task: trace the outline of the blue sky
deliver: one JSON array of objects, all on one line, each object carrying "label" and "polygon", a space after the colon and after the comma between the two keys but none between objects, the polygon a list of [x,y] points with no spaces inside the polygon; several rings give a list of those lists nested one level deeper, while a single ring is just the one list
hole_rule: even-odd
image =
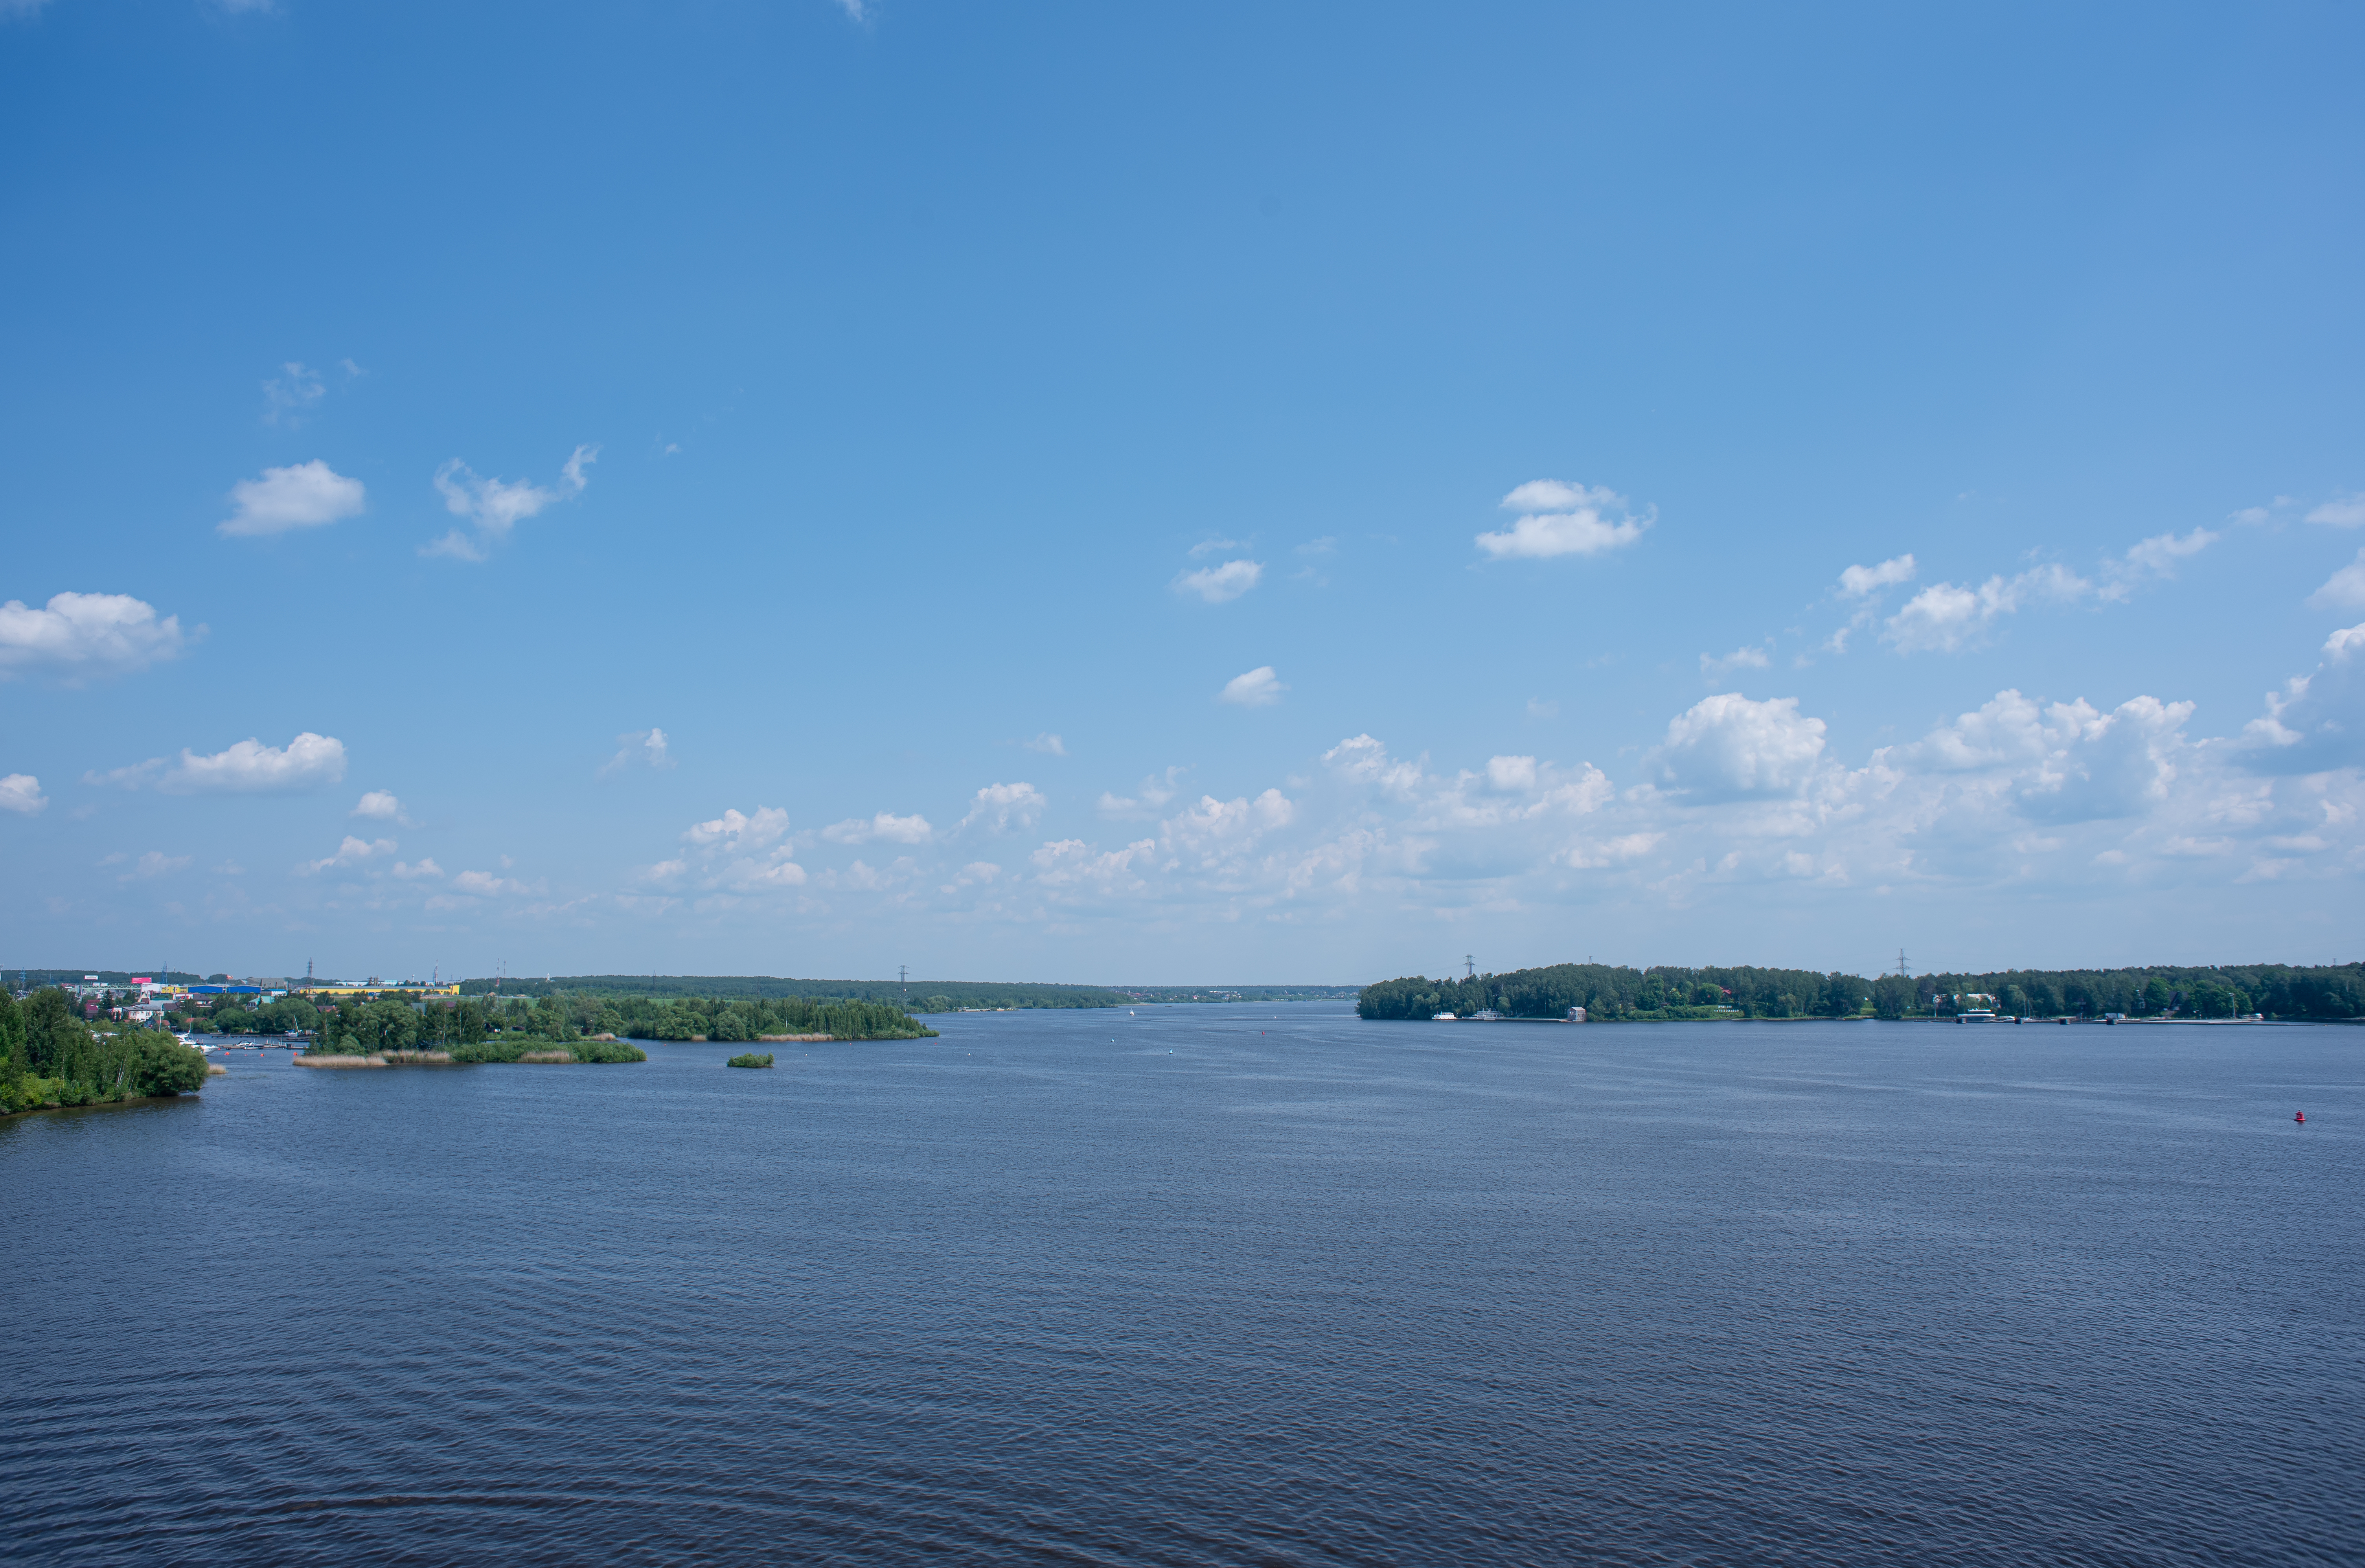
[{"label": "blue sky", "polygon": [[0,843],[13,869],[0,961],[344,973],[639,970],[1142,981],[1339,980],[1567,959],[1933,968],[2357,958],[2365,647],[2358,13],[2335,6],[2210,8],[1115,7],[775,0],[507,6],[0,0],[6,582],[0,582]]}]

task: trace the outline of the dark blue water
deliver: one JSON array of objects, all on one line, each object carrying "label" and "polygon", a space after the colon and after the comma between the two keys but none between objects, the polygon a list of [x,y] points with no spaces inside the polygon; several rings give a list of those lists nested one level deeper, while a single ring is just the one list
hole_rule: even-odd
[{"label": "dark blue water", "polygon": [[244,1058],[197,1100],[0,1124],[7,1362],[0,1377],[0,1509],[11,1554],[89,1561],[1049,1561],[1084,1562],[2357,1562],[2365,1549],[2365,1032],[2334,1028],[1364,1025],[1328,1004],[956,1017],[937,1041],[784,1047],[773,1072],[724,1070],[725,1046],[655,1045],[644,1066],[311,1071]]}]

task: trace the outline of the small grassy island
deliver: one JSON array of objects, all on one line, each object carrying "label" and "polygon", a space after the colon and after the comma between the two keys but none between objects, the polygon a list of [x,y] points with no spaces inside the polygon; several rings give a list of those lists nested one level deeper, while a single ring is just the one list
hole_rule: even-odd
[{"label": "small grassy island", "polygon": [[774,1067],[774,1057],[772,1053],[757,1054],[750,1052],[731,1057],[725,1065],[731,1068],[746,1069],[770,1069]]},{"label": "small grassy island", "polygon": [[0,991],[0,1114],[51,1107],[89,1105],[195,1092],[204,1085],[208,1067],[202,1052],[180,1043],[170,1032],[126,1024],[96,1029],[76,1015],[74,1004],[64,991],[51,987],[33,991],[22,1003]]}]

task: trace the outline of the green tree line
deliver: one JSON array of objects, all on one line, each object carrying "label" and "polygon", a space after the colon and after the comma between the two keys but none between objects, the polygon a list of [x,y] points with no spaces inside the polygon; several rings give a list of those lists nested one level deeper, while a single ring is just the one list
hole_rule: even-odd
[{"label": "green tree line", "polygon": [[748,977],[597,975],[541,979],[476,979],[460,982],[463,995],[540,996],[555,993],[584,993],[672,1000],[773,1000],[795,997],[832,1001],[866,1001],[922,1012],[947,1012],[964,1007],[1027,1008],[1095,1008],[1126,1005],[1133,999],[1114,989],[1023,982],[972,982],[913,980],[908,982],[786,979],[764,976]]},{"label": "green tree line", "polygon": [[1873,977],[1780,969],[1565,964],[1463,979],[1401,978],[1364,987],[1356,1003],[1360,1016],[1373,1019],[1427,1018],[1448,1010],[1464,1017],[1485,1009],[1514,1017],[1563,1017],[1573,1006],[1585,1006],[1589,1020],[1608,1021],[1743,1016],[1755,1018],[1953,1016],[1960,1008],[1984,1004],[1956,998],[1990,995],[1999,1013],[2040,1016],[2156,1015],[2228,1017],[2257,1012],[2285,1020],[2365,1019],[2365,965],[2303,967],[2267,965],[2053,971],[2033,970]]},{"label": "green tree line", "polygon": [[58,989],[35,990],[22,1002],[0,991],[0,1111],[11,1113],[46,1105],[80,1105],[196,1092],[205,1082],[207,1069],[202,1053],[180,1043],[170,1032],[123,1025],[95,1028],[80,1017],[71,997]]}]

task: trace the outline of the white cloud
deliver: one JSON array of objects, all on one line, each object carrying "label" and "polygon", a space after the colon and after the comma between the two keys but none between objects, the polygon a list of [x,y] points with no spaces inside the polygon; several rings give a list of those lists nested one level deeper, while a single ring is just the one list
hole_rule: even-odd
[{"label": "white cloud", "polygon": [[382,838],[372,841],[347,834],[334,854],[299,866],[299,874],[313,875],[331,868],[358,866],[378,857],[394,855],[398,847],[396,840]]},{"label": "white cloud", "polygon": [[1546,719],[1556,717],[1560,707],[1555,700],[1531,699],[1526,701],[1526,713],[1531,719]]},{"label": "white cloud", "polygon": [[451,459],[438,469],[432,480],[449,512],[475,523],[477,532],[473,537],[458,528],[421,548],[421,554],[441,554],[471,561],[484,561],[489,549],[504,541],[518,521],[533,517],[551,505],[576,498],[588,484],[583,469],[597,459],[599,447],[579,444],[564,465],[560,481],[552,487],[477,476],[460,458]]},{"label": "white cloud", "polygon": [[1527,791],[1534,789],[1538,776],[1537,758],[1528,756],[1497,756],[1489,759],[1485,771],[1488,788],[1502,792]]},{"label": "white cloud", "polygon": [[432,857],[429,856],[415,863],[396,862],[391,870],[397,878],[406,879],[440,879],[446,874]]},{"label": "white cloud", "polygon": [[1022,744],[1027,750],[1056,756],[1064,756],[1068,754],[1062,739],[1059,734],[1046,732]]},{"label": "white cloud", "polygon": [[2266,715],[2247,724],[2239,740],[2249,766],[2261,773],[2293,774],[2365,765],[2365,622],[2332,633],[2321,648],[2319,665],[2311,674],[2291,678],[2281,691],[2265,694]]},{"label": "white cloud", "polygon": [[1581,841],[1564,853],[1563,862],[1575,869],[1599,868],[1636,860],[1648,854],[1669,836],[1664,832],[1635,832],[1600,840]]},{"label": "white cloud", "polygon": [[1799,714],[1797,698],[1753,701],[1736,694],[1718,694],[1706,699],[1670,722],[1664,741],[1646,758],[1658,782],[1693,801],[1714,801],[1796,794],[1804,788],[1824,747],[1824,722]]},{"label": "white cloud", "polygon": [[186,869],[193,863],[190,855],[169,856],[161,851],[151,850],[140,857],[133,868],[123,879],[151,879]]},{"label": "white cloud", "polygon": [[881,811],[869,819],[854,818],[838,823],[822,830],[822,836],[831,842],[852,845],[879,840],[906,844],[926,843],[935,836],[931,824],[922,815],[899,816]]},{"label": "white cloud", "polygon": [[2181,537],[2170,532],[2146,538],[2127,551],[2124,558],[2128,565],[2165,577],[2172,575],[2177,562],[2192,556],[2223,536],[2203,528],[2197,527]]},{"label": "white cloud", "polygon": [[1607,488],[1543,478],[1520,485],[1503,498],[1502,508],[1522,512],[1508,531],[1476,534],[1474,543],[1492,558],[1549,558],[1566,554],[1591,555],[1634,543],[1655,519],[1647,508],[1638,519],[1623,498]]},{"label": "white cloud", "polygon": [[1000,834],[1015,827],[1032,827],[1048,807],[1048,798],[1027,782],[991,784],[977,790],[971,808],[954,830],[958,833],[978,825],[988,833]]},{"label": "white cloud", "polygon": [[2046,757],[2018,791],[2022,811],[2032,819],[2053,822],[2077,822],[2132,816],[2165,801],[2177,774],[2176,756],[2184,744],[2180,731],[2195,708],[2191,702],[2164,703],[2146,695],[2125,701],[2110,714],[2100,714],[2083,703],[2056,705],[2055,713],[2075,712],[2078,722],[2067,745]]},{"label": "white cloud", "polygon": [[2355,560],[2334,573],[2306,601],[2309,607],[2319,610],[2345,610],[2365,608],[2365,549],[2360,549]]},{"label": "white cloud", "polygon": [[727,809],[720,817],[691,825],[681,836],[683,841],[701,848],[736,850],[757,848],[774,843],[785,834],[790,824],[786,810],[760,806],[751,817],[734,809]]},{"label": "white cloud", "polygon": [[1704,653],[1699,655],[1699,664],[1702,676],[1711,681],[1719,680],[1734,670],[1741,668],[1767,668],[1770,661],[1766,648],[1743,646],[1723,655],[1711,655]]},{"label": "white cloud", "polygon": [[1238,599],[1258,585],[1263,570],[1262,563],[1239,558],[1216,566],[1182,574],[1174,579],[1172,586],[1179,592],[1195,594],[1207,603],[1217,604]]},{"label": "white cloud", "polygon": [[1192,546],[1186,554],[1194,559],[1226,551],[1244,549],[1248,547],[1246,543],[1227,538],[1210,538]]},{"label": "white cloud", "polygon": [[1922,651],[1956,652],[1978,640],[1998,618],[2016,612],[2023,604],[2046,601],[2069,603],[2092,591],[2092,584],[2055,563],[2006,578],[1993,576],[1975,590],[1947,582],[1926,588],[1887,621],[1881,636],[1903,654]]},{"label": "white cloud", "polygon": [[595,777],[603,778],[627,767],[644,765],[655,769],[667,769],[677,766],[669,755],[669,742],[661,728],[653,727],[646,731],[624,733],[618,735],[619,749],[597,772]]},{"label": "white cloud", "polygon": [[413,827],[420,825],[409,817],[398,798],[389,791],[373,790],[364,793],[348,816],[394,822],[405,826]]},{"label": "white cloud", "polygon": [[2306,513],[2304,520],[2309,522],[2346,528],[2365,526],[2365,493],[2348,493],[2337,497],[2334,500],[2319,505]]},{"label": "white cloud", "polygon": [[2104,600],[2120,601],[2130,596],[2135,583],[2147,577],[2168,578],[2175,576],[2177,565],[2221,539],[2222,535],[2198,526],[2182,537],[2170,532],[2146,538],[2129,549],[2120,560],[2104,563],[2110,579],[2099,592]]},{"label": "white cloud", "polygon": [[341,781],[346,769],[346,755],[342,741],[306,731],[282,747],[265,746],[256,737],[239,742],[216,754],[200,755],[185,748],[176,761],[160,757],[107,772],[84,775],[84,782],[138,788],[148,784],[166,793],[227,792],[241,793],[290,791]]},{"label": "white cloud", "polygon": [[1162,775],[1151,775],[1143,779],[1133,797],[1121,797],[1104,790],[1095,807],[1104,817],[1121,820],[1153,816],[1173,798],[1179,790],[1176,781],[1183,768],[1170,766]]},{"label": "white cloud", "polygon": [[805,869],[789,857],[786,846],[765,857],[742,857],[729,862],[706,885],[745,893],[760,893],[805,885],[809,878]]},{"label": "white cloud", "polygon": [[363,481],[336,475],[324,461],[314,461],[285,467],[265,467],[260,479],[239,481],[229,495],[237,511],[217,525],[220,533],[232,536],[271,535],[302,528],[324,525],[363,512],[365,503]]},{"label": "white cloud", "polygon": [[1344,740],[1323,755],[1321,760],[1345,778],[1399,800],[1408,799],[1426,778],[1423,761],[1404,761],[1392,758],[1382,742],[1365,733]]},{"label": "white cloud", "polygon": [[1883,589],[1912,579],[1917,574],[1915,557],[1909,553],[1884,560],[1873,566],[1852,565],[1844,570],[1839,578],[1840,592],[1845,597],[1858,599],[1866,598]]},{"label": "white cloud", "polygon": [[532,893],[537,888],[515,879],[504,879],[485,871],[465,870],[450,879],[449,885],[454,892],[482,898],[488,898]]},{"label": "white cloud", "polygon": [[866,0],[835,0],[839,6],[850,19],[857,23],[865,23],[869,20]]},{"label": "white cloud", "polygon": [[73,680],[90,676],[130,673],[177,655],[187,644],[176,616],[158,621],[151,605],[127,595],[61,592],[38,610],[16,599],[0,604],[0,678],[26,669],[50,669]]},{"label": "white cloud", "polygon": [[[265,398],[264,423],[296,428],[324,398],[327,388],[317,374],[299,363],[290,362],[283,366],[284,375],[262,384]],[[220,0],[225,9],[235,10],[242,7],[230,0]]]},{"label": "white cloud", "polygon": [[1277,704],[1289,688],[1278,679],[1272,666],[1265,666],[1244,673],[1230,679],[1217,695],[1216,700],[1243,707],[1259,707]]},{"label": "white cloud", "polygon": [[40,790],[38,778],[32,775],[17,773],[0,777],[0,810],[26,815],[38,814],[50,802]]}]

